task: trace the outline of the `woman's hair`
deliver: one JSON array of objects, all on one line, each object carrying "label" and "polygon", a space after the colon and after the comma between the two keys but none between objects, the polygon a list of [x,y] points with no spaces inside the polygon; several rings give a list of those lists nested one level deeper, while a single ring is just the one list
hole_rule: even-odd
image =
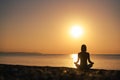
[{"label": "woman's hair", "polygon": [[81,51],[83,52],[84,50],[84,53],[87,49],[86,45],[84,43],[81,47]]}]

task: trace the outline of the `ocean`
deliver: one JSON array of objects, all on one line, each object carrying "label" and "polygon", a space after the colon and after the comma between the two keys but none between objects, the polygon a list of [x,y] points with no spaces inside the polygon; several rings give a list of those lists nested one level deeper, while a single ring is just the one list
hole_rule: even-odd
[{"label": "ocean", "polygon": [[[1,54],[0,52],[0,64],[8,64],[21,65],[36,66],[47,66],[62,67],[71,67],[76,68],[74,64],[74,62],[75,62],[77,58],[77,54],[28,54],[24,53],[20,54],[7,53],[3,54],[3,53]],[[91,54],[91,59],[94,63],[94,64],[92,68],[93,69],[99,69],[114,70],[120,70],[120,54]]]}]

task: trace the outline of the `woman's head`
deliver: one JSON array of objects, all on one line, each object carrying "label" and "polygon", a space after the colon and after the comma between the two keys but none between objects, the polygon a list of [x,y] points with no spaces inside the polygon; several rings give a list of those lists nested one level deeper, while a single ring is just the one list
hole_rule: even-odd
[{"label": "woman's head", "polygon": [[84,50],[84,53],[87,49],[86,45],[84,43],[81,47],[81,51],[83,52]]}]

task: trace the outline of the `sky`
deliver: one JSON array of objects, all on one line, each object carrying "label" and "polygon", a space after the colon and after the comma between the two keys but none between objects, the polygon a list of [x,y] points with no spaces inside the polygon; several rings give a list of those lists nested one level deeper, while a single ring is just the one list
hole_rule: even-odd
[{"label": "sky", "polygon": [[[43,53],[60,54],[64,54],[75,53],[79,52],[82,44],[86,44],[88,52],[89,52],[93,54],[98,54],[100,53],[105,54],[116,53],[120,54],[120,0],[0,0],[0,51],[9,52],[38,52]],[[83,31],[83,34],[77,38],[75,38],[70,34],[70,30],[73,25],[77,25],[81,27]]]}]

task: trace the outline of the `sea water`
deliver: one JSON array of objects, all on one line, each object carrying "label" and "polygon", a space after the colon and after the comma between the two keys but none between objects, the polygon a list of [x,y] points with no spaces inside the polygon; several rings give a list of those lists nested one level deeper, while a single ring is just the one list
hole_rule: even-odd
[{"label": "sea water", "polygon": [[[0,54],[0,64],[7,64],[22,65],[37,66],[47,66],[62,67],[71,67],[75,68],[74,62],[74,58],[75,58],[74,56],[78,56],[76,55],[78,54],[74,54],[75,55],[73,56],[73,54],[42,54],[37,55],[31,54],[33,55],[25,54],[26,55],[22,54]],[[100,69],[115,70],[120,70],[120,54],[91,54],[91,59],[94,63],[93,67],[91,68],[96,69]]]}]

